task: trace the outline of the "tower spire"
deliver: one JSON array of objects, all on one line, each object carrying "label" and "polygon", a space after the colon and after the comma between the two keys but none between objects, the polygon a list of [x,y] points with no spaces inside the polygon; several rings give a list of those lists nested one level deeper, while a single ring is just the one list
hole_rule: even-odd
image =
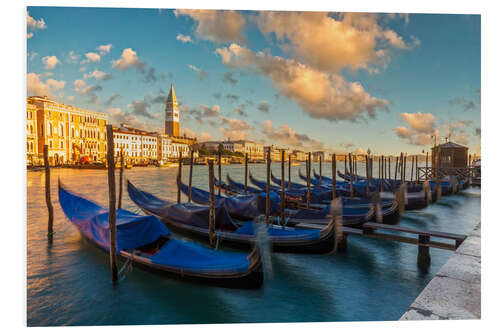
[{"label": "tower spire", "polygon": [[169,94],[167,98],[165,112],[165,134],[172,136],[179,136],[179,115],[178,104],[173,85],[173,81],[172,80]]}]

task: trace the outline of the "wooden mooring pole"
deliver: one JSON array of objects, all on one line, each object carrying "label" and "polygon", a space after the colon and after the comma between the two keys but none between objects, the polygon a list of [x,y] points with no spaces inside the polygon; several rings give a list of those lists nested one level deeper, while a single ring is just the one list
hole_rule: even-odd
[{"label": "wooden mooring pole", "polygon": [[419,268],[426,270],[430,265],[431,261],[430,252],[430,247],[426,244],[428,244],[430,240],[430,236],[426,235],[418,235],[418,251],[417,264]]},{"label": "wooden mooring pole", "polygon": [[349,163],[350,185],[350,197],[352,200],[353,196],[353,179],[352,166],[352,162],[351,153],[349,153]]},{"label": "wooden mooring pole", "polygon": [[370,192],[369,183],[370,178],[369,177],[369,164],[370,164],[368,155],[365,155],[365,159],[366,167],[365,166],[366,172],[366,192],[367,196],[368,196]]},{"label": "wooden mooring pole", "polygon": [[[247,192],[248,176],[248,153],[245,153],[245,166],[244,187],[244,191]],[[220,180],[219,181],[220,183]]]},{"label": "wooden mooring pole", "polygon": [[282,150],[281,153],[281,206],[280,204],[281,212],[281,224],[284,225],[285,217],[285,150]]},{"label": "wooden mooring pole", "polygon": [[270,153],[271,153],[270,147],[268,147],[266,162],[266,203],[265,220],[266,224],[270,224],[270,184],[271,164],[271,157]]},{"label": "wooden mooring pole", "polygon": [[[192,180],[193,169],[194,157],[194,151],[191,147],[190,152],[190,165],[189,172],[188,191],[188,202],[191,202],[191,198]],[[219,183],[219,189],[221,184]],[[220,180],[218,181],[220,182]]]},{"label": "wooden mooring pole", "polygon": [[288,187],[289,191],[291,187],[291,168],[292,160],[292,156],[289,152],[288,159]]},{"label": "wooden mooring pole", "polygon": [[209,158],[208,162],[209,172],[209,226],[209,240],[211,248],[215,248],[216,244],[215,229],[215,208],[214,173],[214,169],[213,160]]},{"label": "wooden mooring pole", "polygon": [[119,183],[119,190],[118,205],[118,209],[121,209],[122,205],[122,200],[123,182],[123,175],[124,167],[123,165],[124,163],[123,148],[121,148],[120,153],[120,164]]},{"label": "wooden mooring pole", "polygon": [[335,152],[332,156],[332,199],[335,199],[336,197],[336,156]]},{"label": "wooden mooring pole", "polygon": [[310,208],[310,198],[311,190],[310,192],[311,178],[311,152],[308,152],[308,159],[307,166],[309,166],[305,169],[307,169],[307,193],[306,202],[307,208]]},{"label": "wooden mooring pole", "polygon": [[411,156],[411,170],[410,183],[414,182],[413,181],[414,165],[415,156]]},{"label": "wooden mooring pole", "polygon": [[[219,185],[220,185],[221,179],[221,163],[222,155],[220,150],[218,150],[218,177]],[[222,186],[218,186],[218,194],[220,197],[221,193],[221,187]]]},{"label": "wooden mooring pole", "polygon": [[381,159],[381,170],[380,187],[380,192],[383,192],[384,186],[383,187],[385,175],[384,174],[384,157],[382,154]]},{"label": "wooden mooring pole", "polygon": [[319,185],[322,185],[322,157],[320,153],[319,158]]},{"label": "wooden mooring pole", "polygon": [[114,149],[113,129],[111,125],[106,125],[107,133],[107,153],[108,175],[109,210],[108,222],[109,226],[110,247],[109,248],[111,277],[113,284],[118,282],[117,253],[116,234],[116,195],[115,172]]},{"label": "wooden mooring pole", "polygon": [[429,177],[427,176],[429,175],[428,170],[428,161],[429,153],[427,150],[426,155],[426,166],[425,177],[426,175],[425,179],[428,180]]},{"label": "wooden mooring pole", "polygon": [[181,191],[182,173],[182,160],[183,154],[181,150],[179,153],[178,165],[177,184],[177,203],[180,203],[181,201]]},{"label": "wooden mooring pole", "polygon": [[51,241],[54,233],[53,228],[53,223],[54,215],[53,206],[51,202],[50,183],[51,185],[50,178],[50,167],[48,155],[48,145],[44,145],[43,152],[44,159],[45,175],[45,195],[46,203],[48,211],[48,223],[47,236]]}]

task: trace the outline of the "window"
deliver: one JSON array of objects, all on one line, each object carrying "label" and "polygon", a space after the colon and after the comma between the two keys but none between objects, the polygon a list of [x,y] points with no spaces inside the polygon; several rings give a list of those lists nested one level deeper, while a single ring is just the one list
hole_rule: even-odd
[{"label": "window", "polygon": [[72,128],[71,135],[72,138],[76,137],[75,136],[75,132],[74,128]]},{"label": "window", "polygon": [[52,141],[49,141],[49,146],[52,150]]},{"label": "window", "polygon": [[60,124],[60,136],[64,136],[64,129],[63,124]]},{"label": "window", "polygon": [[53,124],[49,123],[49,136],[52,136],[53,134],[53,130],[52,125]]}]

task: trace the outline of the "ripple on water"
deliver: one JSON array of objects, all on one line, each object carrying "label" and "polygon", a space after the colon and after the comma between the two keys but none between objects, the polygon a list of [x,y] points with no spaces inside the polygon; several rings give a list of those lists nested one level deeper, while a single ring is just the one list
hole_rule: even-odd
[{"label": "ripple on water", "polygon": [[[417,250],[415,246],[353,236],[349,237],[347,252],[331,255],[314,255],[272,254],[273,273],[261,290],[251,291],[226,289],[200,285],[155,275],[134,267],[116,287],[110,284],[109,262],[106,254],[82,239],[80,235],[66,220],[57,201],[57,181],[59,177],[67,187],[103,205],[107,205],[107,170],[87,170],[53,169],[51,187],[55,216],[54,225],[56,232],[52,245],[48,247],[46,233],[47,215],[44,198],[44,176],[42,172],[29,172],[27,176],[27,317],[29,326],[65,325],[201,323],[280,322],[366,320],[397,320],[413,300],[450,256],[451,252],[431,248],[431,266],[428,273],[419,272],[416,264]],[[480,219],[480,189],[468,189],[464,194],[441,198],[438,204],[430,206],[421,211],[407,212],[399,224],[407,226],[467,234]],[[125,176],[137,185],[163,198],[176,201],[175,168],[135,168],[125,171]],[[194,166],[193,185],[208,189],[206,166]],[[242,165],[223,166],[223,178],[228,171],[237,180],[243,180],[244,169]],[[249,165],[255,177],[265,179],[265,164]],[[124,192],[123,208],[133,210],[138,209]],[[292,180],[302,183],[297,176],[299,167],[292,167]],[[272,164],[274,174],[280,174],[280,164]],[[183,167],[183,177],[187,178],[189,168]],[[324,174],[332,174],[324,164]]]}]

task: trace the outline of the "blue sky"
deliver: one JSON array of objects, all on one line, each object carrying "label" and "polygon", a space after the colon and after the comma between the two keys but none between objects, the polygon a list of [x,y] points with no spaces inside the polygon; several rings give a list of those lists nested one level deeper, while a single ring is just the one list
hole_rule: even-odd
[{"label": "blue sky", "polygon": [[451,132],[451,140],[468,145],[474,153],[480,150],[480,34],[481,19],[479,15],[381,14],[354,15],[338,13],[203,12],[144,9],[28,7],[28,94],[48,94],[61,102],[108,113],[112,123],[123,121],[146,129],[163,130],[164,104],[160,103],[173,82],[181,107],[181,127],[185,133],[202,139],[245,138],[308,150],[324,149],[337,152],[370,150],[378,154],[417,153],[428,149],[435,134],[442,140]]}]

